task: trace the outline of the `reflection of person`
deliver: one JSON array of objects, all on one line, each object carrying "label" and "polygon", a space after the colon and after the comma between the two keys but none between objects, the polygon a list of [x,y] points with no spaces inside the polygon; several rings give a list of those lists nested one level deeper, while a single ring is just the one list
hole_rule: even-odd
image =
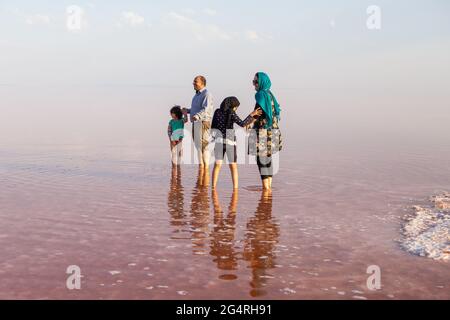
[{"label": "reflection of person", "polygon": [[196,185],[193,190],[192,195],[190,215],[190,222],[191,236],[194,254],[203,255],[207,254],[206,250],[207,246],[206,242],[209,235],[210,209],[210,201],[208,189],[208,184],[205,185],[203,180],[205,176],[203,170],[205,169],[200,169],[198,173],[198,177]]},{"label": "reflection of person", "polygon": [[187,109],[185,107],[182,111],[186,114],[190,114],[190,118],[192,123],[192,134],[197,152],[200,166],[208,167],[210,158],[208,147],[210,140],[210,132],[212,116],[214,107],[213,106],[213,98],[206,87],[206,79],[202,76],[196,76],[193,82],[194,89],[196,93],[192,99],[191,108]]},{"label": "reflection of person", "polygon": [[281,150],[281,136],[278,124],[280,113],[280,107],[275,97],[271,91],[271,81],[267,74],[260,72],[254,76],[253,84],[257,92],[255,96],[256,102],[255,110],[260,107],[263,110],[263,114],[257,118],[253,125],[253,129],[249,138],[249,146],[251,154],[255,154],[264,189],[272,189],[273,170],[272,155]]},{"label": "reflection of person", "polygon": [[248,261],[249,265],[252,270],[252,279],[250,283],[252,289],[249,294],[254,297],[264,296],[265,292],[263,288],[266,284],[267,278],[266,270],[274,268],[275,264],[276,256],[274,252],[275,246],[278,243],[280,235],[279,225],[274,220],[272,216],[272,196],[270,190],[263,191],[257,208],[254,217],[250,218],[247,223],[247,230],[244,243],[244,260]]},{"label": "reflection of person", "polygon": [[[211,249],[210,254],[215,257],[213,261],[217,263],[218,269],[226,271],[237,270],[237,256],[234,247],[236,224],[236,212],[238,201],[238,192],[235,190],[232,195],[227,216],[225,218],[221,206],[217,191],[213,190],[212,194],[214,209],[214,227],[211,234]],[[227,280],[233,280],[237,278],[234,274],[224,274],[219,276],[220,279]]]},{"label": "reflection of person", "polygon": [[235,123],[242,127],[250,125],[254,120],[253,116],[258,116],[262,114],[262,110],[258,109],[254,111],[243,120],[235,113],[240,104],[239,100],[235,97],[226,97],[220,105],[220,108],[215,111],[212,122],[212,136],[214,137],[215,145],[214,151],[216,160],[213,172],[213,188],[217,187],[218,178],[225,154],[226,154],[230,168],[234,189],[238,189],[238,179],[237,158],[236,139],[233,128]]},{"label": "reflection of person", "polygon": [[181,181],[181,171],[176,169],[177,168],[172,168],[172,171],[170,185],[170,189],[168,193],[168,207],[171,220],[170,219],[170,224],[174,227],[173,231],[174,235],[171,237],[174,239],[179,239],[183,237],[179,234],[183,231],[185,225],[187,224],[186,219],[186,215],[184,212],[184,190]]},{"label": "reflection of person", "polygon": [[170,109],[170,114],[172,118],[169,123],[168,130],[168,134],[170,142],[171,153],[172,163],[173,166],[178,166],[181,164],[182,154],[182,143],[184,136],[184,125],[187,121],[187,117],[183,117],[183,114],[180,106],[175,106]]}]

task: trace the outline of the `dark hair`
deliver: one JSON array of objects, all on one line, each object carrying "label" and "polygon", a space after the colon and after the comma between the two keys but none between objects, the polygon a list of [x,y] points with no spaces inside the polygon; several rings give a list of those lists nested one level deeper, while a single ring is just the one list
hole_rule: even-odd
[{"label": "dark hair", "polygon": [[240,106],[240,102],[236,97],[232,96],[230,97],[228,97],[223,100],[220,106],[220,110],[221,109],[224,111],[232,110],[234,107],[238,107]]},{"label": "dark hair", "polygon": [[175,114],[178,119],[179,120],[183,118],[183,114],[180,106],[175,106],[171,108],[170,112],[171,114]]},{"label": "dark hair", "polygon": [[226,127],[228,128],[230,124],[231,118],[232,115],[234,111],[233,110],[236,106],[236,108],[240,106],[240,102],[239,101],[236,97],[232,96],[230,97],[228,97],[223,100],[220,106],[220,108],[225,114],[226,119],[227,119]]}]

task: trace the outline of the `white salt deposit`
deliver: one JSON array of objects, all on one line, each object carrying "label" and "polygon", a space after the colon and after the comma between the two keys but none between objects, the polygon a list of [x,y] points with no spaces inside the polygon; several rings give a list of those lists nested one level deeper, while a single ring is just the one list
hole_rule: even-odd
[{"label": "white salt deposit", "polygon": [[117,275],[121,273],[121,271],[109,271],[110,274],[114,276],[115,275]]},{"label": "white salt deposit", "polygon": [[405,222],[403,229],[404,238],[401,244],[407,251],[413,254],[437,260],[446,261],[450,261],[450,193],[447,192],[440,195],[434,196],[430,198],[431,206],[413,206],[414,213],[409,215],[404,218]]}]

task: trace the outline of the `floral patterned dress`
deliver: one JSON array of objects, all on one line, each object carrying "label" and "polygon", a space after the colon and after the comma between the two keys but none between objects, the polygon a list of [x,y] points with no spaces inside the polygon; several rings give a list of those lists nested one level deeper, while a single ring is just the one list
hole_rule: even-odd
[{"label": "floral patterned dress", "polygon": [[[253,130],[251,130],[249,138],[249,155],[255,155],[259,157],[270,157],[277,152],[282,150],[282,141],[281,132],[278,123],[278,119],[275,115],[275,107],[272,99],[272,112],[273,116],[272,123],[272,127],[266,129],[265,127],[267,123],[267,117],[264,112],[253,124]],[[255,105],[255,109],[259,108],[259,105]]]}]

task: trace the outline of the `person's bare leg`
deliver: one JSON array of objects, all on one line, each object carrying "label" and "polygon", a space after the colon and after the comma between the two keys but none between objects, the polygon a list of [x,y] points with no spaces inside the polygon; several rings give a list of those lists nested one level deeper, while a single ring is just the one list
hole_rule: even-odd
[{"label": "person's bare leg", "polygon": [[233,190],[231,201],[230,200],[229,212],[230,216],[231,214],[235,215],[237,211],[238,199],[238,189],[234,189],[236,190]]},{"label": "person's bare leg", "polygon": [[223,161],[221,160],[217,160],[215,163],[213,171],[213,180],[212,185],[213,189],[215,189],[217,185],[218,179],[222,164]]},{"label": "person's bare leg", "polygon": [[214,209],[215,214],[220,217],[222,217],[221,216],[223,212],[220,203],[217,191],[214,188],[212,191],[212,197]]},{"label": "person's bare leg", "polygon": [[260,200],[264,200],[266,201],[270,200],[271,194],[272,196],[272,191],[269,189],[265,190],[263,190],[262,195],[262,199]]},{"label": "person's bare leg", "polygon": [[265,190],[271,190],[270,184],[269,183],[269,179],[267,178],[262,180],[263,188]]},{"label": "person's bare leg", "polygon": [[172,173],[171,171],[172,177],[172,181],[176,181],[177,177],[177,172],[178,174],[176,166],[173,166],[172,164]]},{"label": "person's bare leg", "polygon": [[232,178],[233,184],[233,189],[238,189],[239,185],[238,178],[238,170],[237,163],[232,163],[229,165]]},{"label": "person's bare leg", "polygon": [[177,164],[179,168],[181,166],[183,154],[182,141],[180,141],[180,142],[177,146],[177,152],[178,160]]},{"label": "person's bare leg", "polygon": [[269,182],[269,188],[272,189],[272,177],[270,177],[268,178]]},{"label": "person's bare leg", "polygon": [[176,168],[177,162],[177,147],[174,142],[172,142],[170,143],[171,151],[171,156],[172,168]]},{"label": "person's bare leg", "polygon": [[198,150],[198,153],[199,167],[204,168],[205,166],[203,156],[203,154],[201,150]]},{"label": "person's bare leg", "polygon": [[199,166],[198,176],[197,185],[199,187],[203,186],[204,178],[204,168],[203,166]]},{"label": "person's bare leg", "polygon": [[173,166],[178,167],[180,163],[179,162],[179,144],[174,144],[173,148],[172,149],[172,162]]},{"label": "person's bare leg", "polygon": [[204,175],[203,182],[203,186],[209,187],[210,181],[210,173],[209,166],[205,166],[204,169]]}]

